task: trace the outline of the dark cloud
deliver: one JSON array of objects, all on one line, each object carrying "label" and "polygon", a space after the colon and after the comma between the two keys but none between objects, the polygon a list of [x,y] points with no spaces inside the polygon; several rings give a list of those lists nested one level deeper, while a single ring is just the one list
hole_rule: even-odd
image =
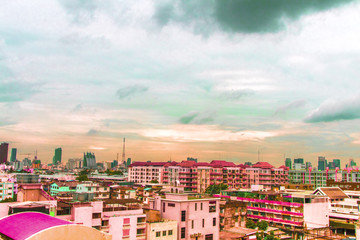
[{"label": "dark cloud", "polygon": [[144,93],[148,91],[148,87],[137,85],[132,85],[134,86],[130,86],[122,88],[121,88],[116,92],[116,96],[120,99],[128,99],[134,96]]},{"label": "dark cloud", "polygon": [[236,101],[234,100],[238,100],[247,96],[252,95],[255,93],[253,90],[249,89],[237,89],[239,90],[234,90],[226,91],[220,94],[220,97],[224,99]]},{"label": "dark cloud", "polygon": [[94,129],[90,129],[86,134],[87,136],[91,136],[98,135],[99,131]]},{"label": "dark cloud", "polygon": [[312,112],[305,118],[305,122],[311,123],[322,122],[328,122],[344,120],[351,120],[360,118],[360,95],[358,96],[342,100],[332,101],[328,101],[324,103],[318,108]]},{"label": "dark cloud", "polygon": [[96,0],[60,0],[59,2],[61,6],[65,7],[64,8],[67,12],[72,18],[73,22],[76,23],[82,24],[87,23],[93,19],[94,15],[95,12],[98,7],[98,4]]},{"label": "dark cloud", "polygon": [[203,113],[197,112],[191,112],[183,116],[179,119],[179,122],[182,124],[198,124],[198,125],[210,123],[214,121],[214,118],[216,114],[215,112],[201,112]]},{"label": "dark cloud", "polygon": [[307,102],[306,100],[298,100],[294,101],[290,103],[280,107],[276,109],[275,114],[285,113],[290,110],[299,108],[305,106]]},{"label": "dark cloud", "polygon": [[186,24],[195,23],[200,24],[206,28],[210,25],[216,25],[225,31],[247,33],[258,33],[275,32],[284,29],[285,25],[285,21],[289,20],[293,21],[298,19],[304,15],[327,10],[346,4],[357,0],[266,0],[205,0],[193,1],[189,0],[185,1],[177,0],[179,1],[169,1],[158,4],[155,16],[159,24],[164,25],[172,21]]}]

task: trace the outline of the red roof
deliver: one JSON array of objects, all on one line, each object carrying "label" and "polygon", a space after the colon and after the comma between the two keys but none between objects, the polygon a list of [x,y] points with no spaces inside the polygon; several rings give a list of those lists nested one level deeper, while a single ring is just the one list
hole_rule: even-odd
[{"label": "red roof", "polygon": [[177,166],[186,167],[194,167],[196,163],[195,161],[182,161],[182,162],[177,164]]},{"label": "red roof", "polygon": [[163,166],[167,165],[167,166],[176,164],[176,162],[135,162],[133,163],[132,164],[128,166],[130,167],[139,166]]},{"label": "red roof", "polygon": [[24,213],[19,213],[5,217],[0,220],[0,233],[1,233],[13,239],[19,240],[23,240],[39,232],[52,227],[63,225],[73,224],[67,221],[56,218],[42,213],[36,212],[22,212]]},{"label": "red roof", "polygon": [[270,169],[275,167],[273,166],[267,162],[258,162],[251,167],[256,168]]},{"label": "red roof", "polygon": [[229,162],[222,160],[212,160],[210,164],[214,167],[236,167],[236,164],[232,163],[234,162]]}]

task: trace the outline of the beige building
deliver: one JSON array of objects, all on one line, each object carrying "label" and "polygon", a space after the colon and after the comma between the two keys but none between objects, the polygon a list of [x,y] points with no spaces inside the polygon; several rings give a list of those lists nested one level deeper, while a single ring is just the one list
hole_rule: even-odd
[{"label": "beige building", "polygon": [[173,220],[169,220],[163,219],[157,222],[148,222],[147,225],[147,240],[176,240],[177,238],[177,221]]}]

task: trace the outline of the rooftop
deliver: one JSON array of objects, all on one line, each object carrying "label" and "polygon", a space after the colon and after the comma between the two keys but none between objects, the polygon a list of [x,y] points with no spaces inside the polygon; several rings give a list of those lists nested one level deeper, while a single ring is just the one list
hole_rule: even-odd
[{"label": "rooftop", "polygon": [[20,213],[8,216],[0,220],[0,233],[1,233],[13,239],[18,240],[23,240],[35,234],[48,228],[54,227],[56,226],[72,224],[72,223],[67,221],[56,218],[42,213],[34,212],[23,212],[25,213]]}]

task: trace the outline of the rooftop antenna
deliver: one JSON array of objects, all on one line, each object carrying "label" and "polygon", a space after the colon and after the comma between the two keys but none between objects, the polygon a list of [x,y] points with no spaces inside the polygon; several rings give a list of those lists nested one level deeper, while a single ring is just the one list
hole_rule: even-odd
[{"label": "rooftop antenna", "polygon": [[35,151],[35,160],[37,160],[37,148]]},{"label": "rooftop antenna", "polygon": [[123,164],[125,161],[125,138],[123,138],[123,147],[122,160]]}]

